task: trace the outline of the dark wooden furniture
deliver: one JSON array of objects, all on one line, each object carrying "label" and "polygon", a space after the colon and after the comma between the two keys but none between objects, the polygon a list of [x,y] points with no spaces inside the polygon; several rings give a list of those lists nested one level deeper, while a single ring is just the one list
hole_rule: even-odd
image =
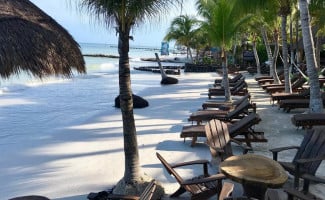
[{"label": "dark wooden furniture", "polygon": [[[261,120],[258,114],[254,113],[251,113],[241,119],[237,120],[232,123],[228,123],[228,130],[231,138],[233,138],[241,142],[245,142],[250,147],[252,142],[265,142],[269,141],[265,138],[264,133],[264,132],[254,130],[253,126],[259,123]],[[191,137],[192,139],[191,146],[193,147],[196,143],[198,137],[206,137],[205,126],[206,125],[191,125],[187,126],[183,126],[180,136],[182,138],[184,138],[184,142],[187,137]]]},{"label": "dark wooden furniture", "polygon": [[260,199],[264,199],[265,193],[268,188],[281,188],[283,184],[288,180],[288,176],[282,166],[277,162],[271,159],[264,156],[253,154],[244,154],[246,155],[233,156],[226,159],[225,161],[221,162],[219,167],[221,172],[231,179],[242,184],[243,188],[244,188],[245,196]]},{"label": "dark wooden furniture", "polygon": [[213,158],[218,158],[222,161],[231,156],[233,156],[232,145],[231,147],[231,142],[233,142],[239,145],[243,150],[243,154],[246,154],[251,148],[234,139],[230,137],[227,124],[221,121],[216,119],[211,119],[205,126],[205,130],[207,138],[207,143],[210,149],[211,154]]},{"label": "dark wooden furniture", "polygon": [[321,163],[325,158],[325,126],[316,126],[312,129],[308,129],[300,145],[301,146],[292,146],[272,149],[270,150],[273,154],[273,158],[276,162],[278,159],[278,153],[285,150],[294,149],[298,149],[292,161],[288,162],[282,161],[278,161],[288,172],[294,176],[294,188],[299,188],[299,179],[304,179],[303,190],[304,192],[308,192],[310,181],[325,183],[325,179],[318,176],[316,176],[316,172]]},{"label": "dark wooden furniture", "polygon": [[308,88],[309,89],[305,89],[299,92],[293,93],[284,93],[286,92],[272,93],[271,95],[270,102],[271,104],[271,101],[273,106],[275,101],[279,102],[280,100],[293,99],[305,99],[309,98],[310,94],[310,89]]},{"label": "dark wooden furniture", "polygon": [[[303,77],[299,79],[294,82],[291,87],[292,87],[292,91],[295,92],[299,92],[297,91],[303,90],[303,85],[308,81]],[[270,93],[281,92],[285,91],[285,87],[284,85],[282,86],[278,86],[268,87],[265,89],[267,93],[272,94]]]},{"label": "dark wooden furniture", "polygon": [[296,114],[291,117],[291,122],[296,126],[299,128],[299,127],[308,128],[312,128],[313,126],[324,125],[325,125],[325,113],[307,113],[305,114]]},{"label": "dark wooden furniture", "polygon": [[242,103],[242,102],[246,100],[250,101],[250,95],[249,93],[232,102],[228,102],[212,101],[207,101],[202,104],[202,108],[204,109],[211,108],[221,108],[222,110],[226,110],[223,108],[229,108],[231,109],[236,107]]},{"label": "dark wooden furniture", "polygon": [[[227,79],[229,80],[229,83],[234,83],[238,81],[243,78],[245,77],[240,73],[235,73],[237,74],[233,74],[231,78]],[[215,84],[221,83],[222,81],[222,77],[218,79],[215,79]]]},{"label": "dark wooden furniture", "polygon": [[[283,111],[284,111],[289,113],[292,109],[303,108],[309,108],[310,99],[286,99],[284,100],[280,100],[278,104],[280,110],[282,107]],[[325,106],[325,93],[322,93],[321,96],[323,105]]]},{"label": "dark wooden furniture", "polygon": [[[229,112],[228,111],[212,110],[203,110],[194,112],[189,116],[188,120],[191,121],[196,121],[198,125],[199,124],[200,124],[204,121],[208,121],[212,119],[219,119],[225,121],[230,121],[234,119],[238,119],[242,118],[246,115],[251,112],[256,112],[256,105],[255,103],[251,103],[247,100],[245,100],[233,110]],[[249,109],[253,109],[250,112]]]},{"label": "dark wooden furniture", "polygon": [[[231,95],[243,96],[247,94],[248,92],[247,87],[247,83],[245,82],[243,83],[242,83],[238,86],[231,87],[230,90]],[[212,96],[221,96],[225,95],[225,92],[223,88],[221,89],[219,89],[209,88],[208,92],[208,96],[210,100]]]},{"label": "dark wooden furniture", "polygon": [[[171,174],[176,179],[180,186],[178,190],[169,197],[177,197],[186,192],[190,192],[192,200],[204,200],[208,198],[217,194],[219,198],[222,187],[222,181],[226,177],[222,174],[210,175],[208,172],[208,166],[209,160],[200,160],[185,162],[174,164],[168,163],[157,151],[156,155],[161,162],[169,174]],[[176,172],[175,168],[187,166],[191,166],[192,165],[202,165],[203,171],[203,175],[195,177],[189,180],[185,180]]]},{"label": "dark wooden furniture", "polygon": [[152,198],[157,185],[156,186],[156,182],[154,179],[150,181],[144,189],[140,196],[130,195],[114,194],[104,191],[97,193],[90,193],[87,197],[87,199],[92,200],[100,200],[104,199],[111,200],[151,200]]}]

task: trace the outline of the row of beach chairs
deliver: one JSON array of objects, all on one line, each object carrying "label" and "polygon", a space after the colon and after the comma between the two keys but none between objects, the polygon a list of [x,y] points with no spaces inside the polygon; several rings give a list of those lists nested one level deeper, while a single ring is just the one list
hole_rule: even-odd
[{"label": "row of beach chairs", "polygon": [[212,88],[209,88],[208,93],[209,100],[202,103],[202,108],[190,114],[188,120],[192,124],[183,126],[180,136],[182,138],[192,138],[191,147],[196,144],[198,137],[206,137],[205,124],[212,119],[217,119],[226,123],[228,127],[231,138],[233,138],[250,146],[252,142],[267,142],[267,140],[264,136],[264,132],[254,130],[254,126],[262,120],[256,112],[256,104],[251,101],[249,93],[247,89],[247,83],[245,82],[245,78],[240,72],[228,80],[233,87],[242,87],[239,85],[244,85],[246,86],[239,91],[240,96],[235,96],[236,100],[232,102],[224,102],[210,99],[215,95],[211,95],[212,89],[221,94],[217,97],[224,96],[224,89],[220,86],[221,82],[221,79],[216,79]]},{"label": "row of beach chairs", "polygon": [[[284,83],[276,85],[272,83],[273,78],[267,77],[256,77],[255,79],[260,86],[268,93],[270,94],[270,102],[273,105],[277,104],[279,109],[281,109],[286,112],[289,113],[291,110],[300,108],[301,109],[308,109],[310,102],[309,97],[310,99],[310,90],[305,78],[299,75],[299,73],[293,75],[291,79],[293,93],[284,93]],[[292,123],[299,128],[300,127],[306,128],[310,128],[315,125],[325,125],[325,113],[319,113],[315,114],[311,113],[299,113],[294,115],[291,119]],[[321,97],[323,101],[323,105],[325,106],[325,92],[321,92]],[[325,78],[319,78],[319,81],[322,86],[325,81]],[[279,89],[273,89],[277,87]]]}]

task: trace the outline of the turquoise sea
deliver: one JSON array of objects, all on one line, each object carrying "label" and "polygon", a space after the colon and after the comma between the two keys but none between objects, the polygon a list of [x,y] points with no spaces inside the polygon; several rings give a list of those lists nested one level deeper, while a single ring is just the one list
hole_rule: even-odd
[{"label": "turquoise sea", "polygon": [[[96,57],[84,56],[86,64],[87,71],[87,75],[91,75],[95,73],[115,73],[118,68],[118,58]],[[7,80],[0,79],[0,90],[8,90],[11,88],[18,88],[25,85],[48,83],[48,82],[59,81],[57,78],[49,77],[51,78],[46,78],[42,81],[36,78],[30,76],[25,73],[20,73],[22,74],[12,76]],[[131,68],[141,66],[153,65],[157,65],[157,63],[148,62],[144,62],[139,59],[142,58],[154,57],[154,53],[159,53],[161,47],[137,46],[131,46],[129,52]],[[88,54],[93,55],[100,54],[112,56],[118,56],[117,45],[111,44],[102,44],[84,43],[80,43],[80,47],[83,54],[84,55]]]}]

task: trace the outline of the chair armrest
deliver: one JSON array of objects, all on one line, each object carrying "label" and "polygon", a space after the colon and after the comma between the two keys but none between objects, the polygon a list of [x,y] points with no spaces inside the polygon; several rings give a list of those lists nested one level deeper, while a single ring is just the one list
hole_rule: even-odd
[{"label": "chair armrest", "polygon": [[226,178],[224,174],[219,173],[219,174],[208,176],[210,177],[200,178],[201,179],[188,180],[181,182],[181,185],[190,185],[204,183],[211,182],[219,180],[222,180]]},{"label": "chair armrest", "polygon": [[325,179],[321,177],[309,174],[303,174],[301,177],[301,178],[309,180],[315,182],[325,184]]},{"label": "chair armrest", "polygon": [[292,149],[298,149],[301,147],[297,146],[289,146],[285,147],[282,147],[270,149],[271,153],[272,151],[273,156],[273,160],[277,161],[277,156],[279,152]]},{"label": "chair armrest", "polygon": [[325,156],[320,156],[318,157],[312,158],[308,158],[298,159],[295,161],[299,164],[304,164],[310,162],[318,161],[325,160]]},{"label": "chair armrest", "polygon": [[172,164],[171,167],[174,168],[185,166],[199,164],[207,164],[210,162],[207,160],[195,160],[193,161],[184,162],[180,163]]},{"label": "chair armrest", "polygon": [[249,151],[253,149],[252,148],[241,142],[232,138],[230,138],[230,141],[235,143],[239,145],[243,150],[243,154],[245,154]]}]

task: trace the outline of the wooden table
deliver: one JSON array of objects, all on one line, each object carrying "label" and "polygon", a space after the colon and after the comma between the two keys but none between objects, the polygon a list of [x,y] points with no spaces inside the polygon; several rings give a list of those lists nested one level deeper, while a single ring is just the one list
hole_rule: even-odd
[{"label": "wooden table", "polygon": [[249,197],[253,197],[259,199],[263,199],[267,188],[280,188],[286,182],[288,178],[287,174],[281,165],[277,162],[271,159],[264,156],[252,154],[247,154],[243,155],[235,156],[228,157],[225,161],[221,162],[219,167],[221,172],[226,176],[234,181],[241,183],[244,189],[245,195]]}]

